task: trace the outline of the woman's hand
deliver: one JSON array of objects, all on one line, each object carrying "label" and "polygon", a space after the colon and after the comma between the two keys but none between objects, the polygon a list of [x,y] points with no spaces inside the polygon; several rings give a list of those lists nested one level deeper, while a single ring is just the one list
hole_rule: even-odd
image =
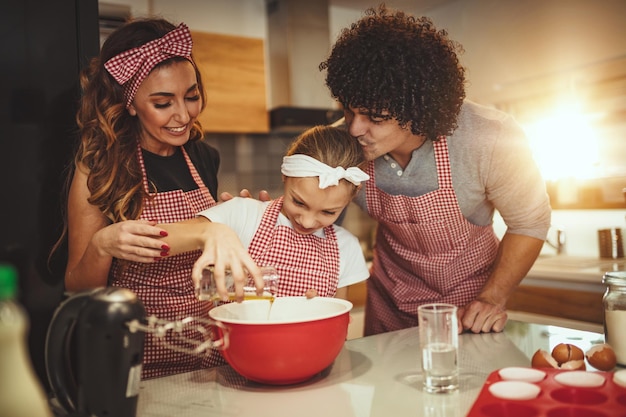
[{"label": "woman's hand", "polygon": [[169,246],[160,239],[168,234],[164,229],[155,226],[157,223],[153,221],[137,220],[128,220],[109,225],[101,229],[95,233],[92,240],[94,245],[101,254],[129,261],[145,263],[151,263],[169,254]]}]

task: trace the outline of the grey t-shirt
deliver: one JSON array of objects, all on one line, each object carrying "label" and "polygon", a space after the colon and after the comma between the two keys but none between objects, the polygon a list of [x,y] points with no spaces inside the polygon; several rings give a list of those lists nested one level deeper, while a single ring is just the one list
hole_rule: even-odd
[{"label": "grey t-shirt", "polygon": [[[472,224],[484,226],[492,223],[495,208],[499,212],[507,226],[507,232],[545,239],[550,225],[551,211],[545,185],[534,160],[526,137],[523,131],[510,115],[494,109],[466,101],[460,111],[457,130],[447,139],[453,186],[463,215]],[[421,147],[413,151],[412,158],[404,171],[389,155],[375,159],[375,185],[390,195],[418,196],[439,189],[432,141],[426,141]],[[366,212],[365,192],[364,186],[354,200]]]}]

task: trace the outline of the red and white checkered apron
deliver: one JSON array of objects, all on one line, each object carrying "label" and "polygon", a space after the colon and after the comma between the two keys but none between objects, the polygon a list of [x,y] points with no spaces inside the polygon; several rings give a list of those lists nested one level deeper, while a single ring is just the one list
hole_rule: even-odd
[{"label": "red and white checkered apron", "polygon": [[[167,320],[176,320],[191,316],[207,318],[211,304],[197,300],[191,277],[192,266],[202,251],[193,251],[164,258],[152,263],[121,263],[114,258],[109,278],[110,285],[125,287],[131,289],[143,303],[147,316],[154,316]],[[197,213],[216,204],[192,163],[185,149],[181,147],[186,162],[192,176],[199,188],[187,192],[177,190],[153,194],[145,203],[140,219],[155,220],[161,223],[170,223],[194,218]],[[146,334],[142,378],[150,378],[170,374],[183,372],[224,363],[218,351],[208,352],[205,358],[174,351],[164,346],[161,340],[148,333]],[[144,187],[148,191],[148,181],[141,150],[138,143],[138,157],[142,171]]]},{"label": "red and white checkered apron", "polygon": [[261,223],[249,246],[249,253],[259,266],[275,266],[278,272],[279,280],[277,296],[303,296],[308,289],[316,289],[320,296],[331,297],[335,296],[339,278],[339,250],[336,236],[333,226],[324,227],[325,238],[313,235],[298,234],[292,227],[276,225],[283,203],[283,196],[270,203],[263,215]]},{"label": "red and white checkered apron", "polygon": [[433,143],[436,161],[439,189],[417,197],[388,194],[375,187],[374,162],[370,162],[366,171],[372,177],[366,184],[366,200],[370,216],[378,221],[372,276],[368,279],[365,324],[365,336],[417,325],[417,305],[433,302],[451,303],[461,306],[474,299],[482,288],[488,277],[497,252],[499,241],[491,226],[475,226],[465,219],[460,209],[453,189],[446,137]]}]

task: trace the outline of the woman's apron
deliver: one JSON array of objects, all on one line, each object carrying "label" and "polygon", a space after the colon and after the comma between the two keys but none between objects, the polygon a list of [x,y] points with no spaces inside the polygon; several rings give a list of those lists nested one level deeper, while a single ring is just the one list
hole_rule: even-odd
[{"label": "woman's apron", "polygon": [[[207,317],[211,303],[198,301],[191,277],[192,266],[202,252],[198,250],[162,258],[153,263],[121,262],[114,258],[109,278],[110,285],[125,287],[133,291],[143,303],[148,317],[153,315],[160,319],[169,320],[179,320],[186,317]],[[195,168],[184,148],[181,147],[185,160],[198,189],[185,192],[181,190],[158,192],[145,201],[140,219],[156,221],[160,223],[171,223],[194,218],[197,213],[216,204]],[[223,363],[218,351],[210,351],[203,357],[175,351],[164,345],[163,340],[146,333],[142,378],[150,378],[170,374],[184,372]],[[142,172],[144,189],[149,192],[147,175],[139,142],[137,152]],[[178,339],[169,339],[169,342],[184,347],[191,346],[180,343]],[[185,337],[197,337],[190,330]]]},{"label": "woman's apron", "polygon": [[303,296],[308,289],[316,289],[319,296],[332,297],[336,294],[339,277],[339,264],[340,260],[337,240],[334,228],[330,226],[323,228],[325,238],[313,235],[298,234],[292,227],[277,225],[277,220],[283,205],[283,196],[270,203],[262,217],[261,223],[249,246],[249,253],[259,266],[275,266],[279,276],[277,296]]},{"label": "woman's apron", "polygon": [[475,226],[465,219],[459,207],[453,187],[446,137],[442,137],[437,141],[433,142],[439,188],[422,196],[412,197],[386,194],[375,186],[374,160],[369,163],[366,171],[372,177],[366,184],[366,201],[370,216],[378,221],[372,275],[367,282],[367,297],[365,319],[365,336],[417,325],[417,307],[422,304],[434,302],[449,303],[462,306],[474,299],[483,287],[489,276],[497,251],[499,242],[491,226]]}]

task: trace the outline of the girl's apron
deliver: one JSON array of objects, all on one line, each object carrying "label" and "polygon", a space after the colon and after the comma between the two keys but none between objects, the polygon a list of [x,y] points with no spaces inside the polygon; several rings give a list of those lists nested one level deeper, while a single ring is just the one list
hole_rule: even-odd
[{"label": "girl's apron", "polygon": [[366,200],[370,216],[378,221],[372,276],[368,279],[365,321],[365,336],[417,325],[417,307],[421,304],[436,302],[450,303],[460,306],[465,305],[476,297],[488,278],[497,252],[499,242],[491,226],[476,226],[467,221],[460,210],[453,187],[446,137],[433,141],[439,188],[422,196],[414,197],[388,194],[375,187],[374,160],[368,164],[367,172],[371,178],[366,184]]},{"label": "girl's apron", "polygon": [[[114,258],[109,279],[110,285],[125,287],[133,291],[143,303],[148,317],[153,315],[160,319],[177,320],[190,316],[207,318],[211,303],[197,301],[191,275],[193,265],[201,253],[199,250],[163,258],[153,263],[121,262]],[[181,147],[185,160],[198,189],[185,192],[181,190],[158,192],[145,201],[140,219],[156,221],[160,223],[171,223],[194,218],[197,213],[216,204],[192,163],[185,149]],[[203,357],[175,351],[164,345],[162,339],[154,337],[151,333],[146,333],[142,378],[150,378],[170,374],[184,372],[223,363],[218,351],[210,351]],[[148,192],[148,179],[139,142],[137,152],[142,172],[144,189]],[[186,348],[178,339],[168,341]],[[185,337],[197,337],[190,330]]]},{"label": "girl's apron", "polygon": [[261,223],[249,246],[249,253],[259,266],[275,266],[279,276],[277,296],[303,296],[308,289],[316,289],[319,296],[331,297],[335,295],[339,278],[339,250],[336,236],[333,226],[323,228],[325,238],[313,235],[298,234],[292,227],[276,225],[283,203],[283,196],[269,204],[262,218]]}]

